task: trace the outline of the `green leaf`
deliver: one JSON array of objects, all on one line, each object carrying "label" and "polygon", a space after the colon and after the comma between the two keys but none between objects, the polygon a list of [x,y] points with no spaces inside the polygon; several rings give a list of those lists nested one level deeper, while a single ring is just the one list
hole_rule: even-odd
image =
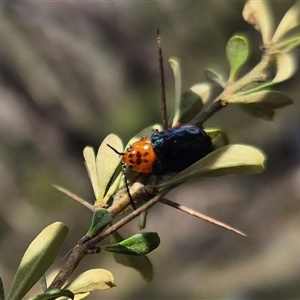
[{"label": "green leaf", "polygon": [[162,191],[166,191],[188,180],[204,177],[208,177],[228,175],[246,175],[259,173],[263,171],[265,158],[264,154],[259,150],[250,146],[235,144],[237,145],[229,145],[218,149],[209,154],[195,163],[174,176],[170,179],[156,186],[160,192]]},{"label": "green leaf", "polygon": [[110,271],[103,269],[91,269],[81,274],[63,288],[70,290],[75,294],[78,294],[90,292],[94,291],[105,290],[116,286],[112,273]]},{"label": "green leaf", "polygon": [[226,133],[219,129],[211,128],[205,128],[205,132],[209,135],[212,141],[213,150],[215,150],[221,147],[228,145],[228,138],[226,134]]},{"label": "green leaf", "polygon": [[288,105],[292,104],[292,101],[288,96],[281,92],[269,90],[267,90],[244,95],[246,94],[243,93],[239,94],[235,94],[235,95],[227,99],[229,104],[262,104],[266,107],[270,109],[276,109],[284,107]]},{"label": "green leaf", "polygon": [[206,69],[208,70],[205,70],[205,77],[209,80],[215,83],[221,87],[224,88],[226,84],[222,77],[223,76],[221,76],[217,73],[214,71],[210,69]]},{"label": "green leaf", "polygon": [[[148,257],[144,255],[136,256],[129,255],[123,254],[117,254],[113,253],[114,260],[118,263],[136,270],[146,282],[150,282],[153,276],[153,267]],[[110,237],[112,243],[118,243],[124,240],[121,235],[117,232],[114,232]]]},{"label": "green leaf", "polygon": [[169,59],[169,63],[172,69],[174,77],[175,87],[175,97],[174,110],[174,114],[172,123],[172,127],[177,125],[179,123],[180,115],[181,115],[180,112],[181,92],[181,85],[182,87],[181,72],[180,63],[178,58],[172,57],[174,58]]},{"label": "green leaf", "polygon": [[300,1],[297,1],[287,12],[284,16],[279,25],[272,39],[275,43],[276,42],[289,31],[296,27],[300,25]]},{"label": "green leaf", "polygon": [[61,247],[66,239],[68,232],[68,227],[62,223],[58,222],[55,222],[44,229],[33,241],[29,246],[24,255],[19,266],[12,284],[7,300],[15,300],[22,299],[23,297],[48,269],[52,264],[57,256]]},{"label": "green leaf", "polygon": [[91,238],[95,236],[100,230],[112,221],[113,217],[113,216],[107,209],[101,208],[99,208],[95,210],[93,215],[91,227],[90,228],[86,235],[87,237]]},{"label": "green leaf", "polygon": [[1,277],[0,278],[0,300],[5,300],[4,294],[4,290],[3,283]]},{"label": "green leaf", "polygon": [[234,81],[235,78],[239,69],[244,65],[247,60],[249,53],[248,43],[246,38],[242,36],[233,36],[228,42],[226,47],[226,51],[227,59],[229,63],[230,67],[230,71],[229,82]]},{"label": "green leaf", "polygon": [[66,297],[72,299],[74,299],[74,295],[71,291],[63,289],[64,290],[57,289],[56,290],[52,290],[48,292],[35,296],[29,299],[30,300],[53,300],[62,297]]},{"label": "green leaf", "polygon": [[121,152],[123,148],[123,144],[119,137],[115,135],[111,134],[104,139],[99,148],[96,158],[96,164],[98,183],[98,191],[97,200],[95,204],[96,206],[100,206],[103,204],[103,200],[108,184],[120,163],[120,158],[115,152],[110,149],[107,145],[108,144],[117,150]]},{"label": "green leaf", "polygon": [[144,233],[139,233],[132,236],[116,244],[111,245],[102,247],[105,250],[111,252],[124,254],[135,255],[144,255],[152,251],[159,246],[160,242],[160,238],[156,232],[142,232]]},{"label": "green leaf", "polygon": [[251,25],[257,30],[261,32],[262,36],[262,39],[265,44],[270,41],[273,33],[274,23],[273,16],[270,9],[268,1],[260,0],[248,0],[245,5],[243,11],[243,19]]}]

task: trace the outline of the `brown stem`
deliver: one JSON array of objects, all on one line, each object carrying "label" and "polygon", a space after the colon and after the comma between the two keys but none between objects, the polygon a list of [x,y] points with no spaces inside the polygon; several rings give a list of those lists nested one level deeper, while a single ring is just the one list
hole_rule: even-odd
[{"label": "brown stem", "polygon": [[[156,195],[156,196],[137,209],[133,211],[129,214],[113,225],[105,230],[95,237],[90,240],[80,239],[86,241],[83,243],[79,242],[74,248],[69,257],[67,262],[59,272],[49,287],[48,291],[50,290],[62,288],[84,256],[88,254],[92,254],[96,253],[95,249],[96,245],[109,235],[117,230],[135,218],[144,211],[148,209],[152,206],[158,202],[162,195]],[[137,187],[138,185],[140,189],[131,196],[135,201],[137,198],[141,199],[145,199],[156,192],[151,186],[146,186],[141,189],[141,183],[139,182],[134,184],[130,190],[132,192],[133,189],[138,189]],[[123,210],[129,205],[130,201],[129,197],[126,193],[118,202],[121,202],[122,206],[118,203],[113,205],[111,211],[114,215]]]}]

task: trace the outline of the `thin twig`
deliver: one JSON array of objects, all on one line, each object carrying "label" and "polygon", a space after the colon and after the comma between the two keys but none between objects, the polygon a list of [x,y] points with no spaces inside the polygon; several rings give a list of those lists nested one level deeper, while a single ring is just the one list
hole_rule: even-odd
[{"label": "thin twig", "polygon": [[193,216],[201,219],[210,223],[218,226],[228,230],[236,233],[245,237],[247,236],[242,232],[224,223],[214,219],[210,217],[186,207],[167,199],[163,198],[162,198],[158,201],[160,202],[167,205],[186,213]]},{"label": "thin twig", "polygon": [[95,211],[95,207],[86,201],[75,194],[64,188],[58,185],[55,185],[54,183],[53,187],[63,193],[68,196],[74,200],[87,208],[93,212]]}]

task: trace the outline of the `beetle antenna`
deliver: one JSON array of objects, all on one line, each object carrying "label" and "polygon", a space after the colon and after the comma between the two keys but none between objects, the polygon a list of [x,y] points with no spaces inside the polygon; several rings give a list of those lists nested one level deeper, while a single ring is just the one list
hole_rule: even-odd
[{"label": "beetle antenna", "polygon": [[169,129],[168,128],[167,111],[166,104],[165,85],[164,72],[163,64],[163,60],[161,46],[161,39],[159,33],[159,29],[157,29],[157,39],[158,53],[159,63],[160,83],[161,101],[162,119],[163,129],[165,130]]},{"label": "beetle antenna", "polygon": [[[132,206],[135,211],[136,208],[130,192],[127,178],[126,171],[126,165],[122,163],[122,171],[124,178],[125,185],[126,189],[127,192]],[[125,153],[117,151],[116,149],[111,146],[111,145],[108,144],[106,145],[116,153],[123,156]]]},{"label": "beetle antenna", "polygon": [[111,145],[108,144],[106,145],[116,153],[119,155],[124,155],[125,153],[117,151],[116,149],[111,146]]}]

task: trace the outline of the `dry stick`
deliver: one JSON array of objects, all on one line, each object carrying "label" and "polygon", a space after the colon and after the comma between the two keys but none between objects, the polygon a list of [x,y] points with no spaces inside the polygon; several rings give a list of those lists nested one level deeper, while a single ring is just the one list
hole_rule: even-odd
[{"label": "dry stick", "polygon": [[64,194],[68,196],[80,204],[84,206],[93,212],[94,212],[96,208],[92,205],[86,201],[75,194],[60,186],[55,184],[52,186]]},{"label": "dry stick", "polygon": [[212,218],[201,213],[195,211],[187,207],[181,205],[170,200],[163,198],[161,198],[159,202],[163,203],[188,214],[201,219],[208,222],[228,230],[236,233],[245,237],[247,237],[244,233],[222,222],[216,220]]}]

